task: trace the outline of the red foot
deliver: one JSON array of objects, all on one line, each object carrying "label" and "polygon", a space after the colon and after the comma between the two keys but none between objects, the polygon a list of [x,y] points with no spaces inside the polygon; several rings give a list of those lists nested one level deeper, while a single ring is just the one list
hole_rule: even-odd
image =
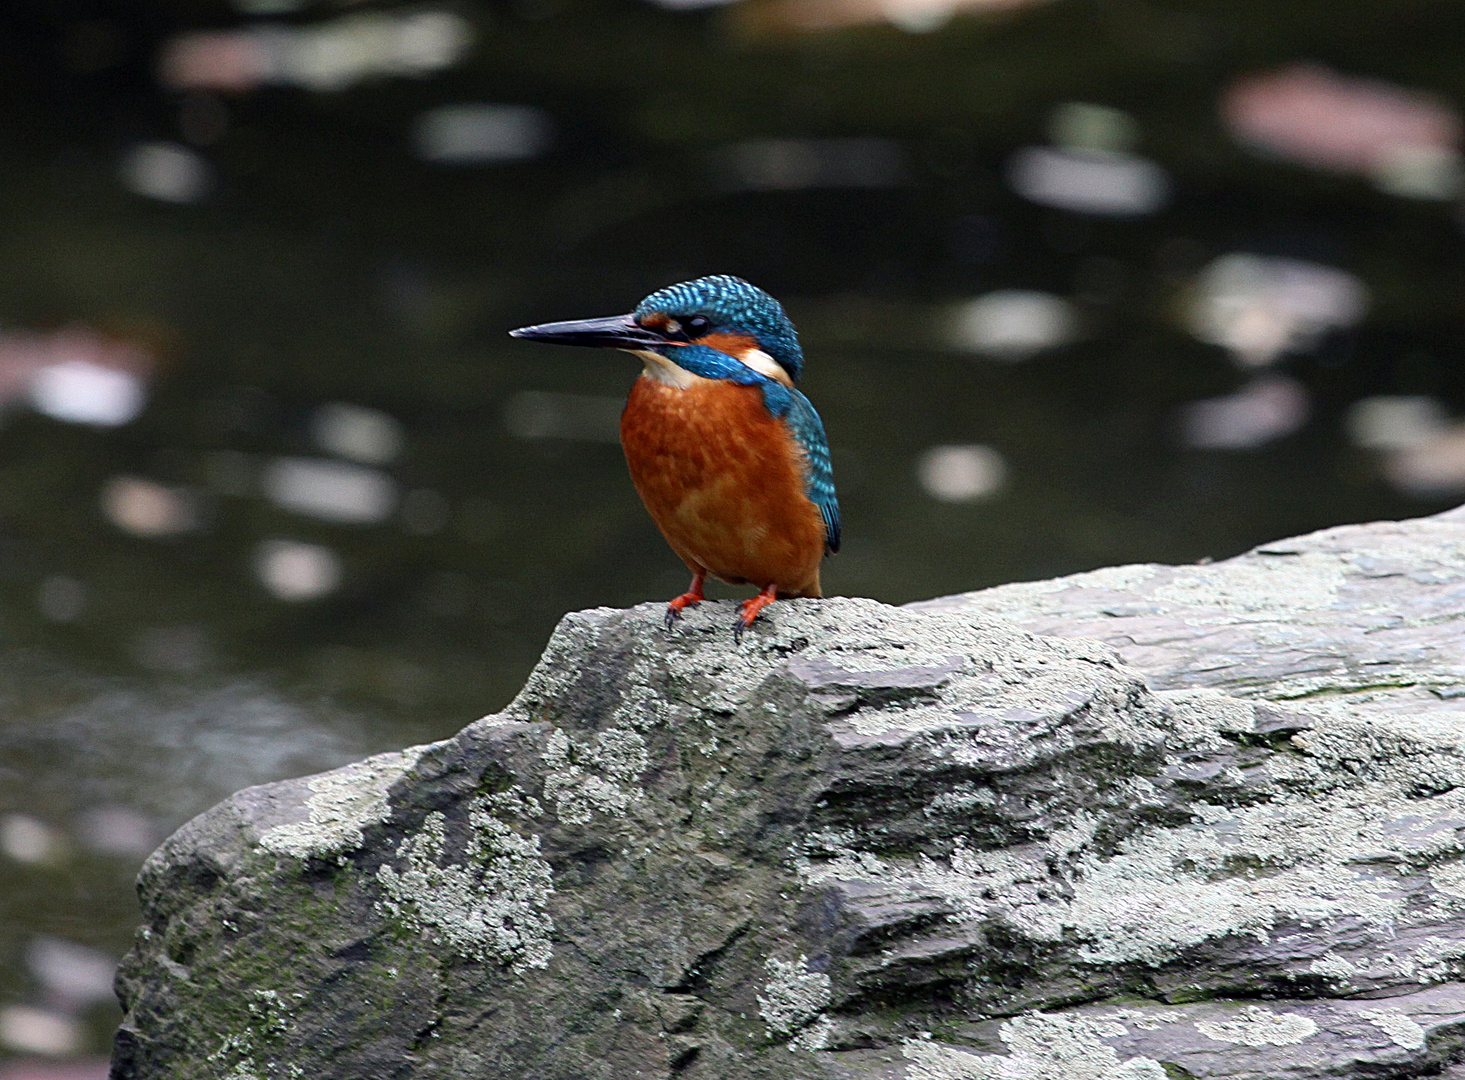
[{"label": "red foot", "polygon": [[666,629],[670,630],[685,608],[695,605],[707,599],[703,593],[703,585],[706,577],[705,573],[695,573],[687,592],[675,598],[669,602],[665,618]]},{"label": "red foot", "polygon": [[769,605],[775,602],[777,595],[777,586],[771,584],[762,590],[758,596],[745,601],[741,604],[739,617],[734,627],[734,636],[735,642],[740,643],[743,633],[756,619],[761,611]]}]

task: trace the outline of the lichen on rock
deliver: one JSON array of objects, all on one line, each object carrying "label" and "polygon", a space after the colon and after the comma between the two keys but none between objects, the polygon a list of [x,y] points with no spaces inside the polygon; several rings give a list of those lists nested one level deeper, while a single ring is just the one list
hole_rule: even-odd
[{"label": "lichen on rock", "polygon": [[1314,1021],[1294,1013],[1275,1013],[1259,1006],[1249,1006],[1242,1015],[1235,1019],[1222,1021],[1196,1021],[1195,1028],[1209,1039],[1251,1047],[1266,1046],[1285,1046],[1300,1043],[1316,1034],[1319,1028]]},{"label": "lichen on rock", "polygon": [[554,927],[546,905],[554,890],[552,870],[540,855],[539,837],[521,835],[495,813],[528,809],[525,800],[512,794],[483,795],[467,804],[470,831],[462,846],[462,861],[450,860],[445,815],[434,810],[427,815],[419,831],[405,838],[396,849],[396,858],[406,864],[402,871],[385,862],[376,871],[385,894],[379,902],[380,910],[459,956],[482,961],[493,960],[511,967],[516,972],[547,966],[553,953],[550,937]]},{"label": "lichen on rock", "polygon": [[644,739],[635,730],[612,728],[595,736],[583,747],[575,748],[563,730],[556,729],[547,740],[543,756],[544,765],[548,771],[544,784],[544,794],[562,822],[568,825],[581,825],[590,821],[593,814],[620,815],[645,795],[634,781],[649,765]]},{"label": "lichen on rock", "polygon": [[1030,1012],[1002,1024],[998,1033],[1011,1052],[1004,1055],[980,1055],[923,1039],[909,1039],[902,1044],[902,1054],[912,1062],[908,1080],[1166,1080],[1167,1074],[1160,1062],[1139,1055],[1122,1060],[1107,1040],[1127,1033],[1125,1027],[1113,1020]]},{"label": "lichen on rock", "polygon": [[769,979],[763,991],[757,995],[759,1013],[775,1035],[790,1036],[809,1026],[831,1002],[831,980],[826,973],[807,970],[807,956],[800,955],[797,961],[789,962],[770,957],[766,962]]},{"label": "lichen on rock", "polygon": [[260,843],[267,849],[297,858],[338,855],[359,849],[364,842],[363,828],[383,823],[388,813],[387,790],[411,767],[426,748],[421,746],[375,756],[331,772],[309,778],[306,782],[311,794],[306,803],[307,819],[274,826],[261,834]]}]

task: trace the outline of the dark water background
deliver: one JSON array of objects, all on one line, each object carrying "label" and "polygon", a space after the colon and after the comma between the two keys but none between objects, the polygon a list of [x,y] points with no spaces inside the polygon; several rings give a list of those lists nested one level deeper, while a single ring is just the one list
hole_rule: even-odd
[{"label": "dark water background", "polygon": [[[1399,198],[1358,177],[1247,153],[1218,120],[1218,98],[1236,77],[1305,60],[1465,102],[1465,6],[1434,1],[1071,0],[952,20],[924,34],[878,24],[820,33],[781,32],[772,3],[673,12],[628,0],[525,0],[439,4],[473,29],[467,57],[434,75],[370,77],[336,91],[274,85],[228,94],[160,87],[156,58],[181,31],[253,26],[268,3],[13,0],[0,17],[0,332],[92,327],[158,358],[142,415],[117,427],[65,423],[12,400],[0,418],[0,808],[11,834],[0,860],[0,1006],[32,1006],[83,1024],[69,1052],[104,1052],[116,1009],[85,987],[85,960],[120,956],[138,918],[130,882],[147,849],[169,830],[238,787],[449,734],[508,700],[566,610],[669,598],[686,576],[638,504],[599,404],[555,395],[621,398],[637,368],[632,358],[515,344],[504,331],[529,322],[623,312],[653,288],[700,273],[736,272],[784,299],[804,333],[808,391],[830,431],[847,548],[825,566],[825,591],[896,602],[1124,562],[1220,559],[1265,540],[1344,522],[1430,513],[1460,501],[1457,488],[1391,485],[1385,457],[1344,437],[1348,408],[1369,395],[1427,395],[1447,413],[1465,413],[1465,264],[1457,198]],[[1243,451],[1186,447],[1177,416],[1186,403],[1235,392],[1254,376],[1187,330],[1183,309],[1211,260],[1239,250],[1345,269],[1369,291],[1368,315],[1284,351],[1272,368],[1306,389],[1312,415],[1299,430]],[[1055,108],[1077,100],[1122,109],[1137,131],[1130,149],[1167,171],[1172,196],[1156,213],[1124,217],[1042,206],[1014,194],[1006,165],[1020,147],[1049,145]],[[377,522],[344,525],[297,512],[265,497],[272,461],[327,458],[312,425],[333,401],[378,410],[397,422],[401,453],[373,467],[405,501]],[[533,105],[552,127],[544,151],[522,161],[473,167],[424,162],[410,134],[424,110],[459,101]],[[1003,288],[1065,297],[1077,327],[1070,342],[1006,363],[949,345],[952,305]],[[761,183],[736,170],[738,148],[768,139],[877,138],[863,172]],[[962,502],[932,497],[917,472],[932,446],[993,447],[1007,468],[999,491]],[[316,600],[288,602],[260,584],[261,544],[283,539],[332,551],[341,582]],[[149,198],[118,178],[135,146],[176,144],[206,168],[206,187],[182,200]],[[186,508],[187,525],[164,535],[120,529],[104,495],[120,476],[155,484]],[[402,4],[279,3],[273,24],[303,28]]]}]

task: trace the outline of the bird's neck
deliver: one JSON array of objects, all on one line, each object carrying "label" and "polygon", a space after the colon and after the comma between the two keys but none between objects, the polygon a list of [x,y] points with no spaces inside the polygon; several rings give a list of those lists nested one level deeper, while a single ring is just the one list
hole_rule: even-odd
[{"label": "bird's neck", "polygon": [[[708,341],[671,351],[670,356],[651,350],[634,350],[643,363],[643,376],[680,389],[687,389],[706,379],[729,379],[736,382],[758,381],[757,375],[791,388],[793,383],[787,371],[771,356],[758,347],[755,340],[720,334],[715,342],[710,335]],[[684,366],[673,359],[685,350],[686,357],[696,359]]]},{"label": "bird's neck", "polygon": [[642,377],[673,388],[683,390],[693,389],[699,383],[714,382],[677,365],[662,355],[648,350],[638,350],[633,353],[643,361]]}]

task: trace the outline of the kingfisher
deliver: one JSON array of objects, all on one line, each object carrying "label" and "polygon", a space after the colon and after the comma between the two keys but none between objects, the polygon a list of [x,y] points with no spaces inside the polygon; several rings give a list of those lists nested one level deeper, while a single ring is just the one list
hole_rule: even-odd
[{"label": "kingfisher", "polygon": [[706,600],[703,588],[709,574],[731,584],[753,584],[760,593],[741,603],[733,634],[736,641],[768,605],[780,598],[821,597],[820,564],[825,554],[839,550],[841,524],[828,446],[821,418],[796,385],[803,371],[803,355],[793,324],[777,300],[751,283],[731,275],[713,275],[665,287],[644,298],[630,314],[536,325],[510,331],[513,338],[623,350],[640,358],[643,367],[629,394],[620,422],[620,439],[635,488],[666,541],[693,573],[689,589],[669,602],[665,619],[669,631],[685,609]]}]

